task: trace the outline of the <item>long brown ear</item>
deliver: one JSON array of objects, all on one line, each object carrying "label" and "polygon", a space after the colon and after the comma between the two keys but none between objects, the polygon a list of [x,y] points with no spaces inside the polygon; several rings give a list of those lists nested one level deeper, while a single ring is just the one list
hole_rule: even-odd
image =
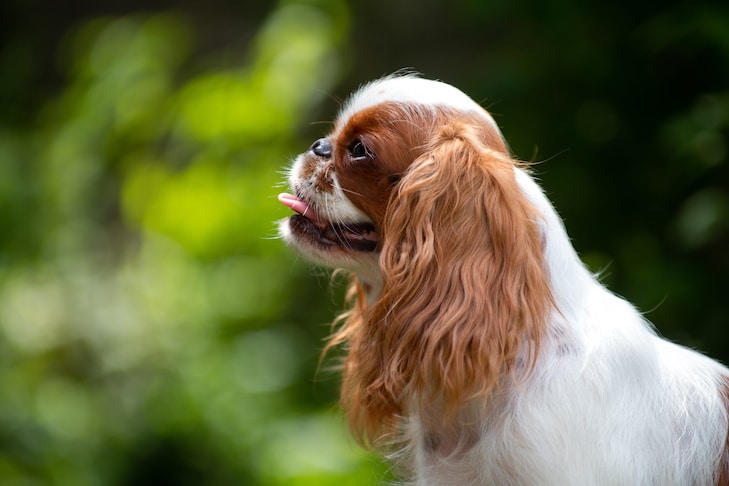
[{"label": "long brown ear", "polygon": [[379,298],[363,313],[366,324],[351,336],[342,398],[353,428],[365,442],[394,431],[401,416],[426,403],[437,403],[445,421],[473,398],[489,396],[506,372],[513,371],[518,358],[534,361],[540,337],[552,303],[535,210],[524,197],[515,180],[514,163],[506,154],[487,148],[471,125],[452,124],[443,126],[426,151],[412,165],[401,181],[385,216],[380,262],[384,284]]}]

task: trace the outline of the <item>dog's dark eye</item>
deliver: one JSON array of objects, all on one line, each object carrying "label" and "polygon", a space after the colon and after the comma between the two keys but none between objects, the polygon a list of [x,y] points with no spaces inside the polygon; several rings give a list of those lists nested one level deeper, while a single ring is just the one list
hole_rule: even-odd
[{"label": "dog's dark eye", "polygon": [[350,157],[354,160],[362,160],[371,156],[371,155],[367,148],[361,140],[355,139],[349,146]]}]

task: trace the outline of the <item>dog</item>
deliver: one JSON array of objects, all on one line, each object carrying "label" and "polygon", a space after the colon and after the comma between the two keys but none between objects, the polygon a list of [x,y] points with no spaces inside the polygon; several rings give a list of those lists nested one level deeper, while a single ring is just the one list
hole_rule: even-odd
[{"label": "dog", "polygon": [[296,158],[288,176],[292,194],[281,194],[278,199],[295,213],[280,223],[279,230],[284,241],[313,263],[350,271],[349,309],[326,346],[345,349],[341,402],[354,436],[363,445],[395,457],[408,484],[420,486],[450,485],[729,485],[729,369],[699,353],[664,340],[631,304],[607,290],[580,260],[557,213],[532,176],[527,165],[512,159],[497,124],[486,110],[454,86],[412,75],[393,75],[364,85],[345,102],[331,132]]}]

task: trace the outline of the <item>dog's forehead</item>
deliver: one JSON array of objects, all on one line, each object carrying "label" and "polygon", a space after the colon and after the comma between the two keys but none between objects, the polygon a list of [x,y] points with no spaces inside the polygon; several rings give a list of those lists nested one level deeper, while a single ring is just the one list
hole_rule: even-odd
[{"label": "dog's forehead", "polygon": [[337,119],[340,126],[346,123],[355,114],[363,110],[384,102],[412,103],[426,106],[451,108],[460,111],[480,114],[490,122],[498,132],[498,127],[486,110],[460,90],[448,84],[442,82],[414,77],[406,76],[404,77],[391,77],[377,80],[365,85],[353,94],[345,104]]}]

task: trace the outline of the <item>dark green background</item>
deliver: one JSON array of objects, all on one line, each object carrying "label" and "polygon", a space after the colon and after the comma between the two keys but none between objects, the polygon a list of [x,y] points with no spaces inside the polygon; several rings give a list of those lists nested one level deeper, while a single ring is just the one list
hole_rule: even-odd
[{"label": "dark green background", "polygon": [[434,0],[133,2],[65,2],[8,0],[0,8],[0,481],[4,485],[138,485],[143,484],[364,485],[388,478],[387,468],[351,444],[335,405],[337,378],[325,369],[316,374],[317,358],[331,319],[340,308],[342,286],[288,251],[276,237],[274,221],[289,214],[276,200],[289,160],[327,130],[342,98],[364,81],[407,67],[458,86],[492,111],[517,157],[534,162],[541,182],[563,217],[578,252],[609,287],[636,304],[664,335],[729,362],[729,8],[725,2],[622,2]]}]

